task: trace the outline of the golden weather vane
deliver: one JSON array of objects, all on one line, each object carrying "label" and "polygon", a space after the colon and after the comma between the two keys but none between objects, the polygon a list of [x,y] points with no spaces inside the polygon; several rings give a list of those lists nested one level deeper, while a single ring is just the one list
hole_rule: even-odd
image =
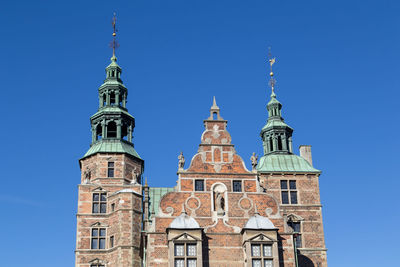
[{"label": "golden weather vane", "polygon": [[115,57],[115,51],[119,46],[119,44],[116,39],[117,31],[118,31],[116,25],[116,14],[114,11],[114,15],[112,20],[113,34],[112,32],[113,38],[113,40],[110,45],[113,50],[113,57]]},{"label": "golden weather vane", "polygon": [[269,85],[270,85],[272,89],[272,93],[274,93],[274,89],[276,82],[276,80],[272,77],[274,76],[273,69],[273,64],[275,63],[276,59],[275,57],[272,57],[271,49],[269,46],[268,59],[269,57],[268,61],[270,65],[270,78]]}]

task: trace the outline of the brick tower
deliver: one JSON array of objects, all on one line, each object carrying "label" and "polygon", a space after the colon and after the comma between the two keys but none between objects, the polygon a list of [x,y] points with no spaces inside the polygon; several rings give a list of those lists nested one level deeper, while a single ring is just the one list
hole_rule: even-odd
[{"label": "brick tower", "polygon": [[142,261],[141,246],[142,214],[142,193],[141,176],[144,167],[144,163],[135,150],[132,141],[132,135],[136,120],[128,112],[126,105],[128,92],[121,79],[121,69],[115,56],[115,32],[114,30],[113,54],[110,65],[106,68],[106,79],[99,89],[99,110],[90,118],[92,137],[90,148],[84,156],[79,160],[81,171],[81,182],[78,186],[79,193],[78,198],[76,256],[75,266],[83,267],[140,266]]}]

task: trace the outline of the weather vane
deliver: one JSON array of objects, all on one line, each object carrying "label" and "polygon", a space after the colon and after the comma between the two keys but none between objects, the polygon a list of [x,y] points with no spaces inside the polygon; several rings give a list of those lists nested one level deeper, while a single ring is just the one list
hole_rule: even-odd
[{"label": "weather vane", "polygon": [[114,11],[114,16],[112,20],[113,34],[112,33],[113,37],[113,41],[110,44],[110,46],[113,50],[113,57],[115,57],[115,51],[119,46],[119,44],[116,39],[117,31],[118,31],[116,25],[116,14]]},{"label": "weather vane", "polygon": [[276,82],[276,80],[272,77],[274,76],[273,69],[273,64],[274,64],[276,60],[275,57],[272,57],[271,49],[269,46],[268,58],[270,59],[268,59],[270,66],[270,78],[269,85],[270,85],[272,89],[272,93],[274,93],[274,89]]}]

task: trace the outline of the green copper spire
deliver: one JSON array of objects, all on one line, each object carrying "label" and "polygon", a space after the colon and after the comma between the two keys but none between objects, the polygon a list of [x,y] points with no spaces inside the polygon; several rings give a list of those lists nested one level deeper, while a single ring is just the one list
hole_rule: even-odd
[{"label": "green copper spire", "polygon": [[274,74],[272,70],[272,67],[275,62],[275,58],[270,57],[269,61],[271,69],[270,76],[270,80],[269,84],[272,90],[271,94],[271,98],[267,105],[268,115],[268,119],[266,124],[262,129],[260,134],[263,144],[264,156],[260,158],[260,160],[256,168],[258,172],[266,173],[275,172],[292,172],[315,173],[319,173],[320,171],[314,168],[303,158],[294,154],[293,155],[292,138],[293,129],[285,123],[282,114],[282,104],[277,99],[275,91],[276,80],[273,78]]},{"label": "green copper spire", "polygon": [[260,134],[263,141],[264,155],[271,154],[292,154],[292,135],[293,129],[285,123],[281,113],[282,105],[276,98],[275,89],[276,80],[273,77],[272,66],[275,62],[275,58],[271,58],[269,61],[271,69],[270,76],[270,85],[272,90],[271,95],[271,99],[267,105],[268,114],[268,118],[267,123],[262,129]]},{"label": "green copper spire", "polygon": [[111,58],[111,62],[106,68],[106,78],[98,90],[99,96],[99,109],[90,119],[91,123],[92,139],[90,150],[83,156],[86,157],[96,153],[125,153],[135,157],[140,158],[134,148],[132,141],[132,136],[135,125],[135,118],[129,114],[126,107],[128,91],[121,79],[122,68],[117,63],[117,59],[115,55],[115,50],[118,45],[116,41],[116,36],[115,17],[113,23],[114,32],[113,33],[113,43],[112,41],[113,54]]}]

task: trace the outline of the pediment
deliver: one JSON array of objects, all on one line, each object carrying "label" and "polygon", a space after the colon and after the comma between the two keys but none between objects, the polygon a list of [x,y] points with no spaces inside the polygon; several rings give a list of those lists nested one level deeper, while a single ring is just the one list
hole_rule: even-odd
[{"label": "pediment", "polygon": [[292,214],[287,215],[287,221],[290,222],[299,222],[304,220],[305,219],[300,216],[295,214],[290,213]]},{"label": "pediment", "polygon": [[108,227],[108,225],[100,222],[95,222],[97,223],[94,223],[90,226],[93,227]]},{"label": "pediment", "polygon": [[197,238],[185,232],[186,233],[183,233],[172,239],[174,241],[197,241],[201,240]]},{"label": "pediment", "polygon": [[96,258],[88,262],[91,264],[106,264],[107,262],[103,260]]},{"label": "pediment", "polygon": [[248,241],[255,242],[276,242],[278,241],[274,239],[265,235],[262,233],[259,234],[249,239],[248,240]]},{"label": "pediment", "polygon": [[92,190],[94,192],[108,192],[106,190],[101,187],[98,187]]}]

